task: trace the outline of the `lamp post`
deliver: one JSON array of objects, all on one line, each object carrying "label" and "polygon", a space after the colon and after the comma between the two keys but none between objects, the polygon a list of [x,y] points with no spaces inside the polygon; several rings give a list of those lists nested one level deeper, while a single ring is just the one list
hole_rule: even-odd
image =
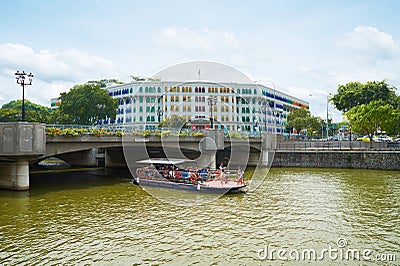
[{"label": "lamp post", "polygon": [[161,116],[162,117],[164,113],[163,110],[159,109],[161,108],[159,106],[157,110],[158,121],[160,124],[161,120]]},{"label": "lamp post", "polygon": [[[328,142],[329,132],[329,96],[333,95],[330,93],[326,95],[326,139]],[[322,132],[323,132],[323,128],[321,128],[321,134],[322,135],[323,135]],[[313,96],[315,95],[309,94],[309,96]],[[324,95],[318,95],[320,97]],[[320,136],[322,137],[324,136],[322,136]]]},{"label": "lamp post", "polygon": [[[22,71],[22,73],[18,71],[15,73],[16,77],[16,81],[18,85],[19,83],[22,87],[23,92],[22,93],[22,121],[26,121],[25,116],[25,107],[24,98],[25,98],[24,94],[25,86],[32,85],[32,80],[34,76],[31,72],[28,74],[25,73],[25,71]],[[26,82],[26,77],[28,77],[29,82]]]},{"label": "lamp post", "polygon": [[211,112],[210,121],[210,126],[212,130],[214,128],[213,119],[213,105],[215,106],[217,102],[217,99],[215,97],[211,96],[209,96],[208,99],[208,104],[210,107]]},{"label": "lamp post", "polygon": [[272,105],[273,109],[272,111],[273,117],[273,121],[274,125],[273,128],[273,132],[276,133],[276,113],[275,115],[276,109],[276,87],[275,83],[271,80],[261,80],[259,81],[263,83],[267,82],[272,83],[273,87],[273,96],[274,94],[273,103],[273,107]]},{"label": "lamp post", "polygon": [[267,125],[267,118],[266,120],[267,114],[267,108],[266,104],[263,104],[262,108],[261,106],[261,111],[263,112],[264,116],[264,130],[262,131],[266,131]]},{"label": "lamp post", "polygon": [[330,93],[326,96],[327,98],[327,102],[326,109],[327,113],[326,120],[326,130],[327,142],[329,139],[329,96],[331,96],[331,93]]},{"label": "lamp post", "polygon": [[350,133],[349,138],[349,142],[350,150],[352,150],[352,132],[351,131],[352,127],[350,124],[349,126]]}]

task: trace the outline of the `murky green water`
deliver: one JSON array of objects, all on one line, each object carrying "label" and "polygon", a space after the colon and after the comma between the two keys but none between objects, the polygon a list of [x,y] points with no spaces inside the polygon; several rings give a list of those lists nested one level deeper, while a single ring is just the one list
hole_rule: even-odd
[{"label": "murky green water", "polygon": [[[26,192],[0,191],[0,264],[11,265],[32,264],[65,265],[158,265],[162,264],[179,265],[279,265],[285,263],[296,265],[305,263],[369,265],[400,264],[400,172],[320,169],[272,169],[261,187],[254,193],[224,196],[203,206],[189,207],[179,207],[161,203],[138,187],[131,184],[124,173],[113,173],[110,177],[86,173],[69,173],[46,175],[34,175],[31,179],[31,190]],[[372,255],[358,261],[344,259],[325,253],[323,260],[305,259],[294,260],[297,251],[301,253],[305,249],[315,249],[320,258],[320,250],[331,248],[343,251],[350,249],[371,250]],[[286,249],[287,262],[276,257],[260,260],[258,250]],[[396,261],[382,263],[377,260],[376,255],[386,255],[386,260],[392,260],[396,255]],[[336,241],[343,237],[347,242],[347,247],[340,249]]]}]

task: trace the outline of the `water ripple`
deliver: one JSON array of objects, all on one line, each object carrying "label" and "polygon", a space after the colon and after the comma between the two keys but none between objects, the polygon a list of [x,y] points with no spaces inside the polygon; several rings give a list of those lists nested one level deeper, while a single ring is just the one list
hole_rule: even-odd
[{"label": "water ripple", "polygon": [[[203,205],[194,207],[179,207],[162,203],[150,196],[140,188],[127,182],[112,182],[108,180],[98,180],[99,184],[95,186],[81,186],[64,184],[62,189],[50,186],[36,186],[27,194],[16,196],[15,192],[0,191],[1,216],[0,221],[0,264],[25,264],[58,265],[62,264],[93,265],[115,264],[122,265],[256,265],[264,263],[257,258],[257,250],[268,244],[276,248],[298,249],[311,248],[320,250],[330,246],[337,247],[336,240],[344,236],[351,248],[368,248],[378,252],[395,253],[399,259],[398,249],[400,242],[400,172],[318,169],[272,169],[258,190],[252,193],[225,196]],[[346,264],[343,260],[336,264]],[[281,264],[280,260],[273,263]]]}]

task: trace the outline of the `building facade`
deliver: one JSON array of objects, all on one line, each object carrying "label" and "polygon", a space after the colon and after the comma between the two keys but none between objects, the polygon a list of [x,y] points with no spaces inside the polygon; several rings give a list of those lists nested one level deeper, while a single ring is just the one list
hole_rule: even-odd
[{"label": "building facade", "polygon": [[113,122],[118,125],[125,125],[140,129],[155,129],[162,119],[174,115],[182,116],[186,121],[188,126],[194,129],[210,128],[212,116],[213,127],[233,131],[264,131],[282,133],[285,127],[287,115],[295,109],[300,108],[309,108],[309,103],[299,99],[263,85],[252,83],[217,83],[209,81],[198,80],[198,81],[177,82],[172,81],[136,82],[118,85],[113,85],[106,87],[110,95],[118,100],[117,116],[115,121],[108,120],[104,123]]}]

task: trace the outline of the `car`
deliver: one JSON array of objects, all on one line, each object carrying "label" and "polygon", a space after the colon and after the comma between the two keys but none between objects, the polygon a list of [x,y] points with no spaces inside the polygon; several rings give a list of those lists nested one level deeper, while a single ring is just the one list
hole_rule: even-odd
[{"label": "car", "polygon": [[380,141],[385,142],[393,142],[393,139],[391,137],[384,135],[383,136],[379,136],[376,138]]},{"label": "car", "polygon": [[370,139],[368,135],[365,135],[365,136],[357,138],[356,141],[370,142]]},{"label": "car", "polygon": [[396,142],[400,142],[400,136],[399,138],[397,138],[393,141]]}]

